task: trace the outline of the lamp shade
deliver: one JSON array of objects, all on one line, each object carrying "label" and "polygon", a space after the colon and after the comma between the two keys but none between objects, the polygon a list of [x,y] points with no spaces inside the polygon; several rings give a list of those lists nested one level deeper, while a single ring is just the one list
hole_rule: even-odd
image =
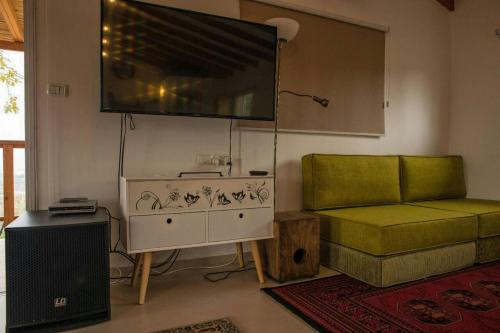
[{"label": "lamp shade", "polygon": [[279,40],[285,40],[287,43],[294,39],[298,32],[300,26],[298,22],[292,19],[288,18],[272,18],[265,21],[266,24],[278,27],[277,28],[277,34]]}]

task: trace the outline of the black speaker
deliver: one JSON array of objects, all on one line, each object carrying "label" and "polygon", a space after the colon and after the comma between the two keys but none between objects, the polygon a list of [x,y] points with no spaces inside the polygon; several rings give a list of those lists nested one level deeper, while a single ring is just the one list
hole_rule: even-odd
[{"label": "black speaker", "polygon": [[6,313],[6,332],[54,332],[88,325],[110,319],[109,260],[109,230],[108,217],[104,210],[100,209],[94,214],[86,214],[51,216],[45,211],[28,212],[17,219],[6,228]]}]

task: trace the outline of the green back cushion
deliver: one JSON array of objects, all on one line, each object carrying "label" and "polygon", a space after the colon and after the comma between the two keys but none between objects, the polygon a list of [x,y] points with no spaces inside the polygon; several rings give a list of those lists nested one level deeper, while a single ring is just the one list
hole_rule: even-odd
[{"label": "green back cushion", "polygon": [[400,192],[399,157],[395,156],[361,156],[312,154],[304,156],[302,160],[303,176],[304,209],[314,210],[382,204],[396,204],[401,201]]},{"label": "green back cushion", "polygon": [[402,188],[402,197],[405,202],[429,200],[442,199],[465,198],[466,194],[466,189],[462,157],[457,156],[433,157],[401,156]]}]

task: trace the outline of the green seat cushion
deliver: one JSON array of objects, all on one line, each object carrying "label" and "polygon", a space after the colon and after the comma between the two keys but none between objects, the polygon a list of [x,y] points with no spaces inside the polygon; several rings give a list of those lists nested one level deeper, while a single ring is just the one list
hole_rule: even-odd
[{"label": "green seat cushion", "polygon": [[430,157],[416,156],[401,156],[401,185],[403,202],[421,201],[441,199],[465,198],[466,194],[466,189],[462,157],[458,156]]},{"label": "green seat cushion", "polygon": [[413,203],[413,205],[417,205],[423,207],[427,207],[452,211],[465,212],[474,214],[478,216],[478,235],[480,238],[500,235],[500,201],[473,199],[449,199],[447,200],[440,200],[428,201]]},{"label": "green seat cushion", "polygon": [[363,156],[312,154],[303,157],[302,161],[303,173],[303,200],[305,209],[314,210],[382,204],[398,204],[401,200],[400,195],[399,156]]},{"label": "green seat cushion", "polygon": [[385,205],[381,206],[360,207],[321,211],[317,211],[321,219],[321,235],[322,239],[358,250],[373,255],[388,255],[426,249],[475,240],[477,236],[478,225],[476,216],[472,214],[407,205]]}]

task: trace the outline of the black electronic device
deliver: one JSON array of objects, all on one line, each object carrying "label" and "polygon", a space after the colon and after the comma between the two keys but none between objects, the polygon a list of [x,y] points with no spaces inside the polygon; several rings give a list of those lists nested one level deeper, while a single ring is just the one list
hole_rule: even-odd
[{"label": "black electronic device", "polygon": [[54,332],[88,325],[110,319],[109,260],[108,216],[102,208],[94,214],[81,214],[58,216],[52,216],[46,211],[27,212],[6,227],[6,332]]},{"label": "black electronic device", "polygon": [[48,207],[48,211],[50,215],[64,214],[68,214],[95,213],[98,208],[98,204],[96,200],[89,200],[86,198],[66,198],[53,203]]},{"label": "black electronic device", "polygon": [[69,197],[67,198],[63,198],[58,201],[61,203],[69,203],[82,202],[86,202],[90,200],[86,197]]},{"label": "black electronic device", "polygon": [[246,119],[274,121],[275,113],[277,29],[273,26],[153,4],[129,0],[101,1],[101,111],[108,112]]},{"label": "black electronic device", "polygon": [[249,170],[249,174],[252,176],[267,176],[268,174],[268,172],[266,171],[255,170],[251,170],[250,172]]}]

